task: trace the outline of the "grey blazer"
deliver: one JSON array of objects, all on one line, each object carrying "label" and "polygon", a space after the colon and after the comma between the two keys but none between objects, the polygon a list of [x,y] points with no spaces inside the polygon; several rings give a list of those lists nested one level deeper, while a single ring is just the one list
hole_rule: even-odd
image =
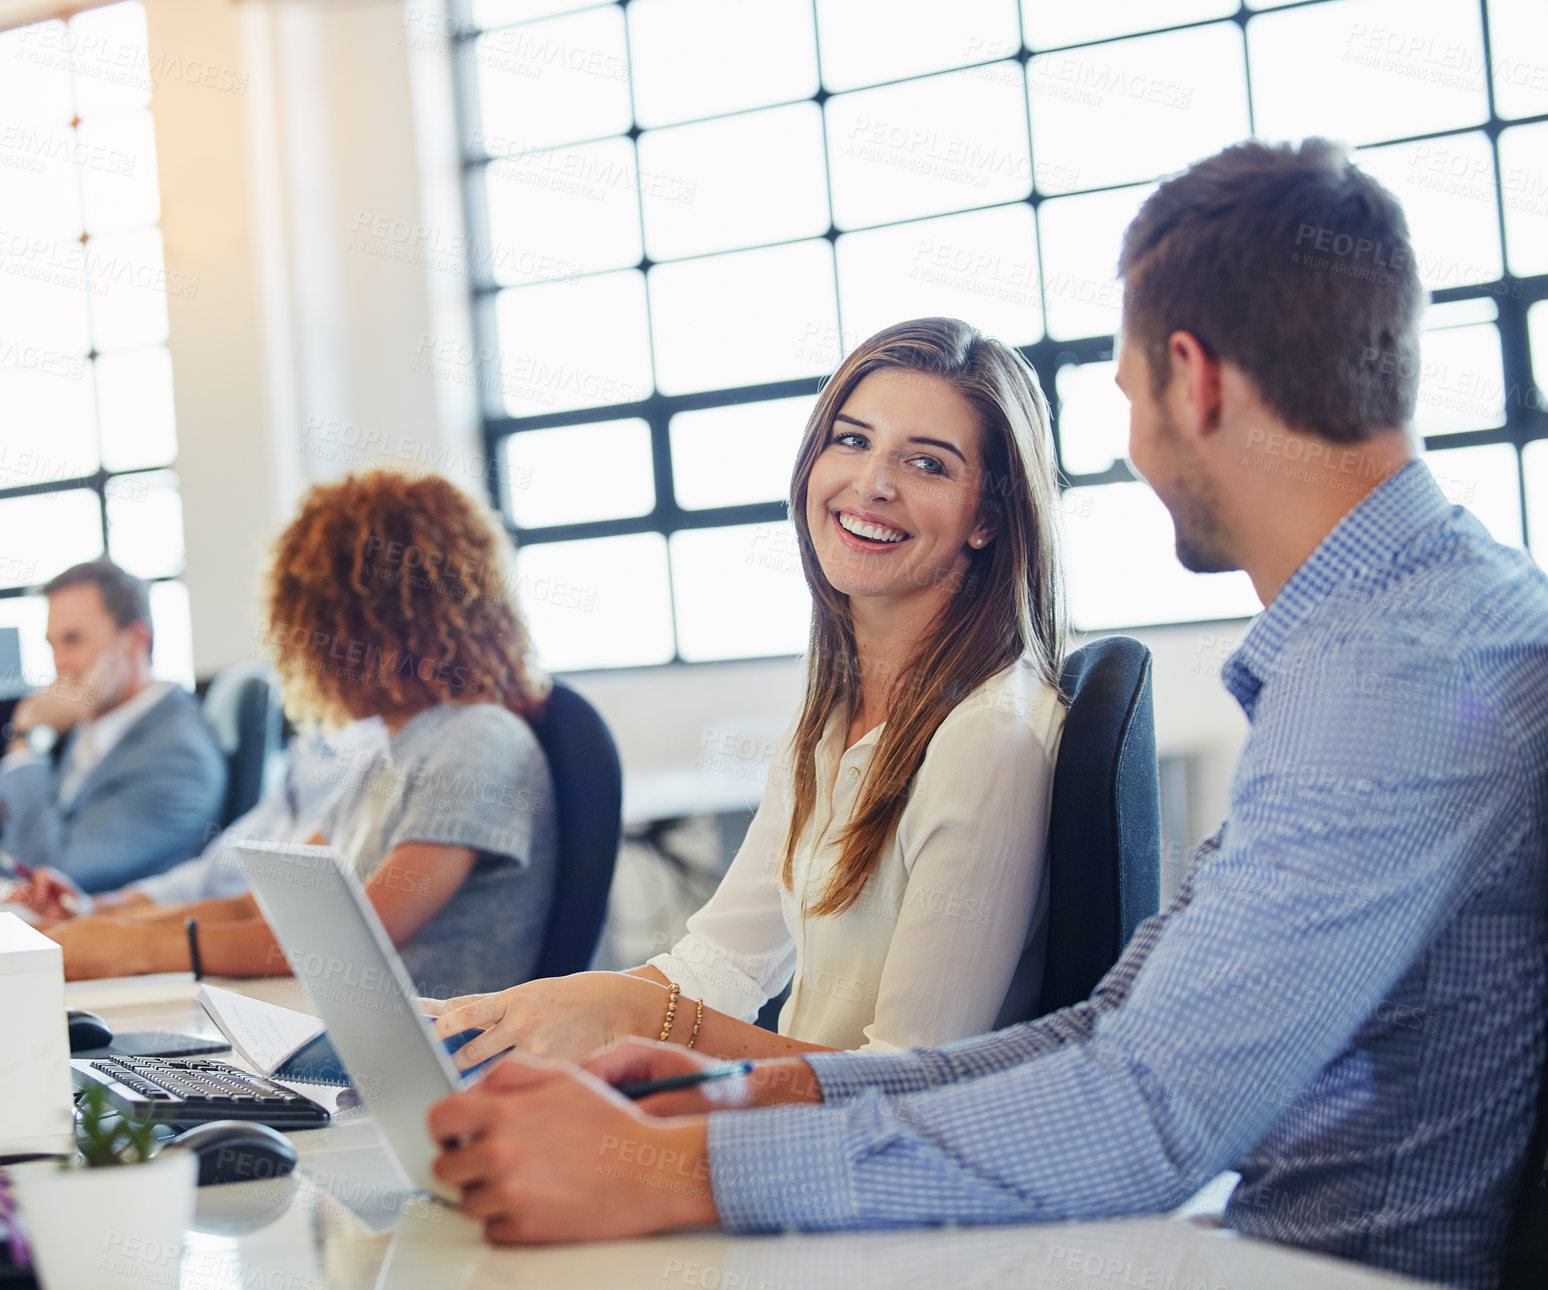
[{"label": "grey blazer", "polygon": [[68,807],[59,806],[59,782],[74,731],[63,740],[51,758],[11,767],[0,773],[0,846],[18,861],[34,867],[49,865],[68,875],[88,892],[108,891],[165,869],[202,851],[225,804],[227,765],[192,696],[175,687],[138,719],[84,779]]}]

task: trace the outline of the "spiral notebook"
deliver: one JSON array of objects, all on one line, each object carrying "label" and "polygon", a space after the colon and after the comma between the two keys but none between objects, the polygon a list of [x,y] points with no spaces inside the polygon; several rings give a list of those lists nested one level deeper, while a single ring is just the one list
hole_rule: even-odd
[{"label": "spiral notebook", "polygon": [[322,1022],[307,1014],[251,998],[219,987],[200,985],[196,998],[238,1056],[259,1074],[279,1080],[292,1080],[336,1086],[346,1085],[351,1081],[327,1036]]}]

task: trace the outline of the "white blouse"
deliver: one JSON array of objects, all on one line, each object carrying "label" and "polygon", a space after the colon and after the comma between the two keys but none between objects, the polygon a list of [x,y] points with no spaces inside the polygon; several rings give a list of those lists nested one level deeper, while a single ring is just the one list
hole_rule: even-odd
[{"label": "white blouse", "polygon": [[820,900],[838,857],[837,836],[853,810],[882,726],[873,729],[842,753],[842,719],[831,721],[816,751],[817,800],[794,857],[792,894],[778,882],[789,817],[793,723],[781,743],[748,834],[715,894],[687,923],[687,932],[671,951],[649,961],[689,997],[749,1022],[793,974],[791,993],[779,1016],[780,1034],[836,1049],[886,1051],[946,1042],[990,1031],[1024,947],[1042,945],[1046,920],[1045,855],[1053,773],[1065,709],[1025,657],[982,684],[947,716],[931,739],[894,834],[857,900],[840,914],[807,918],[801,909]]}]

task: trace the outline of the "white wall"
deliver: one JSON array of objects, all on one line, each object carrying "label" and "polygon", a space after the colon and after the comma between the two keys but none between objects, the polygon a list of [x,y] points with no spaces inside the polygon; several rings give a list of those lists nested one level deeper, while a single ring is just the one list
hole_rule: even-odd
[{"label": "white wall", "polygon": [[[387,455],[438,461],[473,492],[483,489],[476,400],[470,385],[417,372],[426,336],[458,347],[470,343],[466,282],[457,270],[456,239],[463,228],[449,61],[427,35],[436,25],[420,16],[408,30],[395,6],[147,0],[153,54],[217,65],[241,93],[163,74],[154,95],[168,269],[198,278],[197,294],[170,301],[195,656],[201,676],[250,653],[262,550],[306,483]],[[709,732],[779,733],[801,693],[798,664],[790,661],[640,670],[576,678],[611,723],[629,769],[656,770],[696,763]],[[1188,830],[1197,837],[1222,815],[1226,778],[1245,730],[1240,712],[1217,681],[1218,664],[1240,628],[1212,626],[1137,631],[1153,651],[1160,752],[1194,759]]]},{"label": "white wall", "polygon": [[[384,219],[389,228],[461,228],[448,60],[409,45],[396,7],[311,3],[212,3],[208,0],[146,0],[167,269],[196,288],[168,299],[196,665],[201,676],[250,654],[255,632],[257,583],[267,545],[307,484],[383,458],[441,462],[471,490],[482,493],[477,407],[471,387],[414,370],[426,335],[467,343],[466,283],[443,258],[386,259],[362,249],[356,231]],[[390,238],[368,242],[368,250],[403,250]]]}]

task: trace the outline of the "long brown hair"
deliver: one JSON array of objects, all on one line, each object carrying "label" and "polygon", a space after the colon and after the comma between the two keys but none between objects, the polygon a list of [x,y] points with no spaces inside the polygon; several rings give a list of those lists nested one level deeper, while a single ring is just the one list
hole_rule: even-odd
[{"label": "long brown hair", "polygon": [[335,725],[374,715],[401,722],[438,703],[496,703],[525,718],[540,714],[550,683],[535,663],[513,590],[511,542],[493,513],[442,477],[374,469],[313,487],[302,500],[298,513],[275,542],[265,583],[264,643],[285,684],[286,705],[293,718]]},{"label": "long brown hair", "polygon": [[895,829],[929,742],[946,716],[978,686],[1025,655],[1030,657],[1047,684],[1057,689],[1066,645],[1067,627],[1057,515],[1059,501],[1047,403],[1035,373],[1016,351],[954,318],[924,318],[898,324],[871,336],[846,358],[824,388],[808,422],[793,472],[789,507],[814,604],[804,704],[793,744],[792,815],[784,849],[781,882],[792,890],[795,850],[813,810],[816,794],[815,750],[834,712],[850,717],[858,710],[863,685],[848,597],[833,588],[819,566],[806,516],[808,482],[815,462],[829,441],[835,418],[860,382],[874,371],[892,369],[924,373],[944,379],[975,409],[982,430],[980,512],[997,520],[997,536],[983,548],[970,551],[968,573],[894,685],[892,706],[851,818],[839,837],[840,856],[827,889],[808,915],[840,913],[855,901]]}]

